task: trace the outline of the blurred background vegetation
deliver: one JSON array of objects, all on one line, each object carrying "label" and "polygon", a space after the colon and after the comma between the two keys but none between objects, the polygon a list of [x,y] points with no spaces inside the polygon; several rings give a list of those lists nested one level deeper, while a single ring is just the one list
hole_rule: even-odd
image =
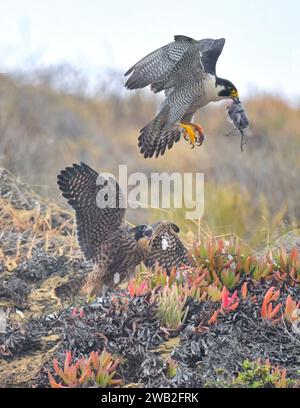
[{"label": "blurred background vegetation", "polygon": [[87,79],[77,70],[66,64],[42,69],[0,75],[0,166],[16,174],[43,196],[65,205],[56,188],[56,176],[63,167],[82,160],[99,171],[108,171],[118,175],[118,164],[128,164],[128,172],[142,171],[148,175],[152,172],[205,172],[205,213],[201,222],[183,220],[183,210],[161,211],[156,209],[128,210],[128,218],[131,223],[147,222],[157,219],[168,218],[178,222],[188,237],[195,237],[198,233],[220,235],[233,233],[244,239],[257,248],[262,247],[287,230],[294,228],[299,224],[300,210],[300,108],[289,104],[278,96],[267,94],[253,94],[243,101],[251,122],[251,132],[244,153],[240,153],[240,136],[231,134],[232,126],[228,121],[225,103],[211,105],[200,111],[197,119],[203,124],[207,137],[202,147],[191,150],[187,142],[181,141],[159,159],[144,159],[137,149],[137,139],[140,129],[151,120],[156,111],[159,98],[151,95],[148,91],[131,93],[123,91],[123,76],[121,72],[108,72],[104,80],[90,92]]}]

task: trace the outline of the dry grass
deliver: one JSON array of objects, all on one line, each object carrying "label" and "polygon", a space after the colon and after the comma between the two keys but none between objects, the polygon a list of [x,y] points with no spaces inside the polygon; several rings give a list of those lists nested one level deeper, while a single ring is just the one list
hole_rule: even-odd
[{"label": "dry grass", "polygon": [[73,214],[61,208],[57,204],[45,200],[40,197],[26,185],[5,169],[0,169],[0,228],[1,232],[0,259],[4,264],[8,271],[12,271],[25,259],[30,259],[34,250],[42,250],[54,255],[64,255],[70,259],[81,257],[76,241]]}]

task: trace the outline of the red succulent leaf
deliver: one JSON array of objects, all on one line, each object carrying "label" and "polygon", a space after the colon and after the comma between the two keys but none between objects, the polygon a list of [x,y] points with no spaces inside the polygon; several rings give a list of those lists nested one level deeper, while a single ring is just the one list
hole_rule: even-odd
[{"label": "red succulent leaf", "polygon": [[58,365],[58,361],[55,357],[53,360],[53,366],[55,371],[59,376],[59,374],[61,370]]},{"label": "red succulent leaf", "polygon": [[300,306],[300,302],[293,301],[291,295],[288,295],[286,301],[286,303],[284,313],[284,318],[291,323],[296,319],[293,316],[294,311],[296,311]]},{"label": "red succulent leaf", "polygon": [[277,301],[279,297],[280,293],[280,290],[275,291],[275,287],[270,287],[266,293],[264,297],[264,298],[261,310],[261,315],[263,319],[267,319],[271,320],[277,315],[282,305],[280,302],[273,310],[273,306],[272,301]]},{"label": "red succulent leaf", "polygon": [[267,303],[269,303],[270,302],[273,295],[275,289],[274,287],[270,287],[267,291],[264,297],[264,301]]},{"label": "red succulent leaf", "polygon": [[222,302],[222,308],[225,309],[228,307],[229,302],[228,298],[229,296],[229,292],[226,288],[224,285],[221,293],[222,298],[221,296]]},{"label": "red succulent leaf", "polygon": [[280,295],[280,290],[278,290],[274,292],[270,300],[273,301],[277,301]]},{"label": "red succulent leaf", "polygon": [[135,293],[135,289],[133,281],[130,281],[128,284],[127,288],[128,288],[129,293],[130,297],[134,297]]},{"label": "red succulent leaf", "polygon": [[238,306],[239,305],[239,301],[237,293],[237,291],[234,292],[232,296],[229,296],[229,292],[224,285],[222,292],[222,298],[221,309],[224,311],[231,311],[235,310]]},{"label": "red succulent leaf", "polygon": [[237,308],[239,304],[239,298],[235,303],[230,306],[230,311],[234,311],[236,308],[237,310]]},{"label": "red succulent leaf", "polygon": [[292,249],[290,253],[290,259],[294,262],[295,262],[298,256],[298,250],[296,247]]},{"label": "red succulent leaf", "polygon": [[57,383],[49,371],[48,370],[48,375],[49,381],[51,388],[68,388],[64,386],[60,383]]},{"label": "red succulent leaf", "polygon": [[218,242],[218,246],[217,253],[220,254],[221,254],[224,247],[224,243],[223,240],[219,240]]},{"label": "red succulent leaf", "polygon": [[244,282],[241,289],[242,298],[245,299],[246,299],[248,291],[247,284],[247,282]]},{"label": "red succulent leaf", "polygon": [[78,381],[80,385],[84,383],[88,381],[87,380],[92,376],[92,371],[90,367],[91,366],[87,366],[85,370],[83,372],[81,376]]},{"label": "red succulent leaf", "polygon": [[216,322],[218,315],[220,311],[221,310],[216,310],[211,317],[208,322],[209,325],[214,324]]},{"label": "red succulent leaf", "polygon": [[66,356],[64,366],[64,371],[65,373],[68,369],[72,360],[72,355],[71,351],[67,351],[66,354]]},{"label": "red succulent leaf", "polygon": [[59,368],[57,359],[55,357],[53,360],[53,367],[57,375],[66,383],[68,382],[68,376]]},{"label": "red succulent leaf", "polygon": [[272,307],[270,312],[268,316],[268,317],[270,320],[274,318],[277,314],[281,308],[282,307],[282,303],[279,303],[279,305],[278,303],[272,311]]}]

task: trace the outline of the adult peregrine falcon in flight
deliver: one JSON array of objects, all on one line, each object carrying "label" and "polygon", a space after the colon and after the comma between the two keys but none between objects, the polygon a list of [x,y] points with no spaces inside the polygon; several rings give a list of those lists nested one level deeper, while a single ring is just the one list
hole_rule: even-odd
[{"label": "adult peregrine falcon in flight", "polygon": [[138,89],[151,85],[151,90],[155,93],[165,90],[165,98],[155,118],[141,130],[138,141],[139,149],[146,159],[154,155],[157,157],[165,153],[166,148],[170,149],[174,143],[179,141],[182,132],[186,140],[190,141],[191,145],[201,145],[204,139],[203,129],[200,125],[192,122],[193,116],[197,110],[210,102],[228,98],[239,100],[238,92],[233,83],[216,75],[216,64],[225,44],[225,39],[203,39],[198,41],[184,35],[177,35],[172,42],[154,51],[138,62],[126,72],[125,76],[130,75],[125,85],[129,90]]},{"label": "adult peregrine falcon in flight", "polygon": [[59,188],[71,207],[75,210],[78,242],[86,260],[91,260],[94,265],[93,271],[89,274],[81,292],[85,294],[99,294],[104,284],[112,287],[134,273],[136,266],[142,262],[151,267],[157,263],[169,272],[174,267],[178,267],[184,264],[189,265],[188,253],[178,236],[179,229],[177,225],[167,222],[159,222],[153,226],[141,225],[131,228],[126,225],[125,220],[124,195],[115,179],[101,175],[85,164],[81,163],[68,167],[57,176],[57,181]]}]

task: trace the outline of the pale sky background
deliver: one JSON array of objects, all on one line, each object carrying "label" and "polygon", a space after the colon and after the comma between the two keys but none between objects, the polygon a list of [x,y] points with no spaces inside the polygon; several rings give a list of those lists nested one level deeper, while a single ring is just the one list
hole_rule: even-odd
[{"label": "pale sky background", "polygon": [[293,101],[300,101],[300,2],[296,0],[196,0],[186,1],[164,0],[128,0],[122,1],[94,0],[2,0],[0,18],[0,70],[5,73],[8,68],[27,67],[33,56],[36,64],[44,65],[68,62],[83,70],[91,77],[99,75],[108,67],[124,71],[146,54],[172,40],[174,34],[183,34],[199,39],[207,37],[226,37],[226,44],[217,66],[217,72],[219,76],[232,80],[239,89],[241,94],[257,91],[268,91],[283,95]]}]

